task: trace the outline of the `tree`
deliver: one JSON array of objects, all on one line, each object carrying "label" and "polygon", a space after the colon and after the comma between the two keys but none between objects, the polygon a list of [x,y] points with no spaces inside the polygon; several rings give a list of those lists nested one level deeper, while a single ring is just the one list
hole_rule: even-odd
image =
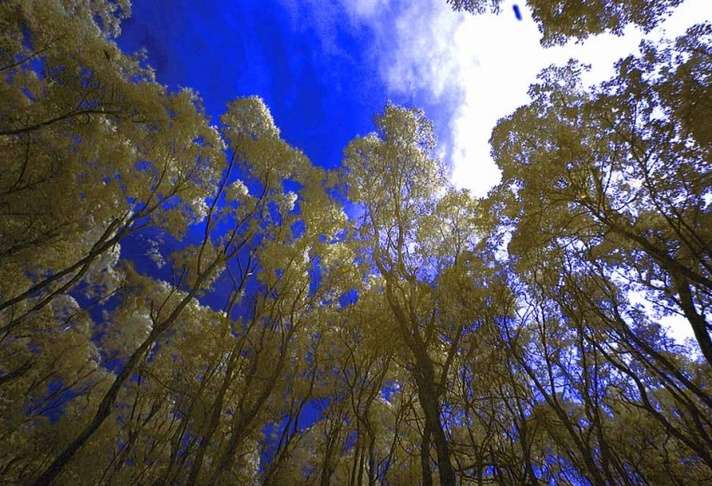
[{"label": "tree", "polygon": [[476,206],[467,192],[458,192],[448,188],[445,182],[442,162],[431,157],[434,142],[432,128],[422,112],[389,105],[377,122],[380,133],[354,140],[346,150],[347,181],[350,199],[362,205],[363,211],[358,227],[368,259],[383,278],[383,287],[393,320],[401,340],[408,350],[411,370],[425,418],[424,441],[433,440],[438,458],[438,470],[442,484],[455,484],[455,475],[451,462],[451,453],[442,416],[444,409],[443,397],[451,364],[466,325],[465,316],[448,314],[448,302],[439,303],[438,278],[452,268],[454,272],[473,244],[472,238],[476,235]]},{"label": "tree", "polygon": [[539,245],[580,242],[584,247],[571,247],[565,251],[602,264],[610,277],[626,291],[645,294],[659,313],[685,316],[708,363],[712,364],[711,324],[704,318],[710,305],[710,228],[709,183],[710,142],[694,122],[709,109],[704,103],[690,104],[709,75],[710,31],[710,24],[693,27],[672,46],[658,48],[646,43],[641,57],[630,57],[618,63],[618,76],[589,94],[581,90],[578,78],[579,68],[574,65],[547,70],[531,91],[534,102],[500,123],[492,138],[495,153],[502,169],[510,213],[519,224],[512,241],[513,251],[523,254]]},{"label": "tree", "polygon": [[[92,286],[91,275],[101,272],[99,260],[109,258],[124,238],[151,222],[179,238],[191,217],[203,211],[202,200],[210,194],[219,178],[220,140],[205,118],[198,97],[188,89],[171,95],[153,80],[152,70],[140,66],[140,59],[122,54],[101,29],[115,33],[122,13],[113,2],[93,2],[91,8],[80,2],[9,2],[2,5],[2,17],[9,26],[4,35],[3,66],[0,144],[9,161],[0,179],[1,286],[0,293],[1,333],[7,333],[53,300],[84,282]],[[102,283],[107,284],[116,275],[108,274]],[[112,52],[109,62],[103,53]]]},{"label": "tree", "polygon": [[[481,201],[447,183],[445,162],[436,157],[432,126],[422,111],[389,104],[376,120],[376,132],[351,141],[342,167],[330,173],[283,140],[266,104],[257,96],[233,100],[214,127],[207,119],[198,96],[189,90],[172,92],[156,82],[140,57],[123,54],[112,41],[129,9],[123,2],[46,1],[6,2],[0,5],[0,144],[8,166],[0,175],[0,476],[3,483],[64,484],[444,484],[708,484],[712,475],[711,243],[710,198],[712,25],[695,26],[674,42],[642,45],[642,54],[619,61],[614,79],[588,90],[581,86],[579,64],[547,68],[530,91],[532,101],[501,121],[492,136],[493,155],[503,172],[502,183]],[[589,12],[573,23],[568,9],[546,24],[550,41],[619,29],[627,21],[652,26],[674,2],[653,3],[647,17],[639,17],[640,3],[576,5]],[[658,320],[668,314],[687,320],[697,339],[684,345],[672,340]],[[354,217],[347,218],[341,206],[345,198],[354,204]],[[453,2],[475,11],[485,2]]]},{"label": "tree", "polygon": [[[527,0],[527,4],[542,35],[541,42],[545,47],[564,43],[571,39],[581,41],[592,35],[608,32],[620,36],[627,25],[633,24],[648,32],[661,22],[682,0],[552,0]],[[455,10],[462,10],[475,14],[481,14],[489,11],[498,13],[501,5],[501,0],[445,0]]]},{"label": "tree", "polygon": [[[503,215],[500,230],[512,236],[508,247],[512,274],[527,286],[521,300],[536,304],[510,335],[512,354],[563,425],[578,457],[570,456],[577,468],[598,482],[625,481],[631,463],[642,460],[648,466],[635,468],[637,477],[680,481],[679,470],[661,471],[639,455],[658,454],[675,464],[668,451],[660,451],[650,442],[651,452],[618,448],[614,430],[601,410],[608,410],[616,424],[644,421],[658,433],[695,458],[687,480],[695,482],[709,475],[709,423],[701,417],[709,416],[709,326],[704,317],[710,301],[707,284],[709,207],[706,203],[709,144],[703,132],[691,128],[691,120],[705,110],[704,103],[691,110],[687,98],[697,91],[708,66],[699,55],[709,51],[709,26],[695,26],[673,44],[656,47],[645,43],[642,55],[621,60],[614,79],[589,92],[582,90],[578,76],[581,68],[575,64],[546,70],[530,93],[534,101],[500,122],[492,135],[493,152],[503,171],[503,181],[487,202]],[[665,337],[654,317],[673,313],[686,318],[694,333],[703,360],[697,363],[683,359],[684,351]],[[584,416],[586,427],[577,424],[576,416]],[[647,307],[634,303],[634,298],[647,300]],[[690,366],[700,381],[689,380]],[[602,451],[600,459],[588,449]],[[595,438],[595,444],[586,444],[587,437]]]}]

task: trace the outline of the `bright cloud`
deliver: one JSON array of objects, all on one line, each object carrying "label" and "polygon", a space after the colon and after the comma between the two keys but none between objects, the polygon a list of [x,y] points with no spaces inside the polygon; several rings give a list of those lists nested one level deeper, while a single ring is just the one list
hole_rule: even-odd
[{"label": "bright cloud", "polygon": [[526,8],[520,5],[524,19],[518,22],[512,11],[513,2],[504,2],[501,15],[474,15],[452,12],[443,0],[415,0],[407,3],[390,0],[340,0],[351,17],[374,29],[381,74],[392,93],[400,96],[426,95],[435,104],[457,95],[459,101],[447,118],[449,138],[442,140],[444,154],[448,154],[452,180],[458,186],[468,188],[476,195],[484,195],[499,179],[499,172],[489,154],[489,136],[497,121],[528,101],[527,90],[540,70],[551,64],[562,64],[573,57],[591,65],[593,69],[583,78],[588,84],[603,81],[612,74],[614,61],[636,51],[643,37],[676,36],[701,19],[712,19],[712,3],[708,0],[689,0],[679,7],[663,25],[647,36],[631,26],[623,36],[599,35],[581,43],[545,49],[539,43],[540,35]]}]

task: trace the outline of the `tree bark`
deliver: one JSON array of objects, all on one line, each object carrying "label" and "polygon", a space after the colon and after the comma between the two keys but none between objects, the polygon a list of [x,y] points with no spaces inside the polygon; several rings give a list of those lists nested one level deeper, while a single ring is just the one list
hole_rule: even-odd
[{"label": "tree bark", "polygon": [[151,345],[155,343],[161,335],[171,327],[183,310],[193,298],[209,273],[218,263],[220,259],[216,259],[205,272],[200,275],[191,291],[180,301],[166,319],[155,326],[153,330],[140,346],[133,353],[103,398],[93,419],[71,443],[62,451],[33,484],[33,486],[46,486],[51,485],[77,452],[94,434],[109,416],[122,386],[133,373],[137,365]]},{"label": "tree bark", "polygon": [[677,290],[681,307],[693,330],[697,342],[708,364],[712,367],[712,340],[707,329],[708,325],[704,317],[698,313],[695,308],[690,287],[686,279],[681,276],[674,277],[675,286]]}]

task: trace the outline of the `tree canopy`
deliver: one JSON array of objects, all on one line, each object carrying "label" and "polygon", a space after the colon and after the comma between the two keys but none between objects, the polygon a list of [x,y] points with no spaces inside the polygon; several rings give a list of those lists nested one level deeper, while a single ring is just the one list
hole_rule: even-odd
[{"label": "tree canopy", "polygon": [[[530,90],[531,101],[497,123],[490,143],[503,180],[482,200],[451,185],[446,162],[439,157],[433,127],[422,110],[389,104],[375,117],[374,132],[351,140],[337,169],[321,169],[283,139],[265,103],[258,97],[235,98],[213,126],[197,92],[162,87],[140,54],[127,55],[114,42],[131,7],[124,1],[26,0],[0,3],[0,247],[0,476],[2,484],[171,484],[364,485],[441,484],[702,485],[712,481],[712,24],[698,24],[673,41],[643,43],[640,53],[619,61],[612,79],[587,89],[579,78],[586,67],[574,62],[544,70]],[[620,30],[631,22],[650,30],[679,1],[549,2],[529,1],[547,44]],[[686,323],[695,339],[683,344],[670,338],[660,320],[671,315]],[[476,12],[498,8],[499,1],[450,1],[453,7]]]},{"label": "tree canopy", "polygon": [[[626,25],[633,24],[648,32],[658,25],[683,0],[525,0],[542,35],[541,44],[548,46],[565,43],[569,40],[582,41],[590,36],[606,32],[621,36]],[[444,0],[455,10],[478,14],[500,11],[502,0]]]}]

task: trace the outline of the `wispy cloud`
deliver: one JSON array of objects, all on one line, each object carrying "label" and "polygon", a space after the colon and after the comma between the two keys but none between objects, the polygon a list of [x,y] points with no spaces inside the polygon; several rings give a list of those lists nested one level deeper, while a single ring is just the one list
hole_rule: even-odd
[{"label": "wispy cloud", "polygon": [[[545,49],[539,45],[540,35],[526,8],[520,4],[521,22],[513,13],[514,2],[504,2],[501,14],[475,16],[451,11],[443,0],[340,0],[334,3],[314,0],[300,0],[301,8],[307,8],[330,45],[336,38],[336,30],[345,22],[354,27],[368,29],[372,34],[371,51],[390,96],[424,104],[430,108],[429,116],[446,125],[441,132],[441,151],[450,164],[452,181],[458,186],[469,188],[476,196],[484,195],[499,179],[499,172],[490,156],[488,140],[496,122],[527,101],[527,89],[541,69],[553,63],[560,64],[573,57],[593,66],[585,79],[589,83],[602,81],[612,74],[614,61],[635,51],[644,34],[630,27],[622,38],[603,34],[583,43]],[[651,37],[660,36],[663,29],[672,37],[697,21],[712,18],[712,3],[707,0],[687,0]],[[293,6],[296,0],[283,0]]]}]

